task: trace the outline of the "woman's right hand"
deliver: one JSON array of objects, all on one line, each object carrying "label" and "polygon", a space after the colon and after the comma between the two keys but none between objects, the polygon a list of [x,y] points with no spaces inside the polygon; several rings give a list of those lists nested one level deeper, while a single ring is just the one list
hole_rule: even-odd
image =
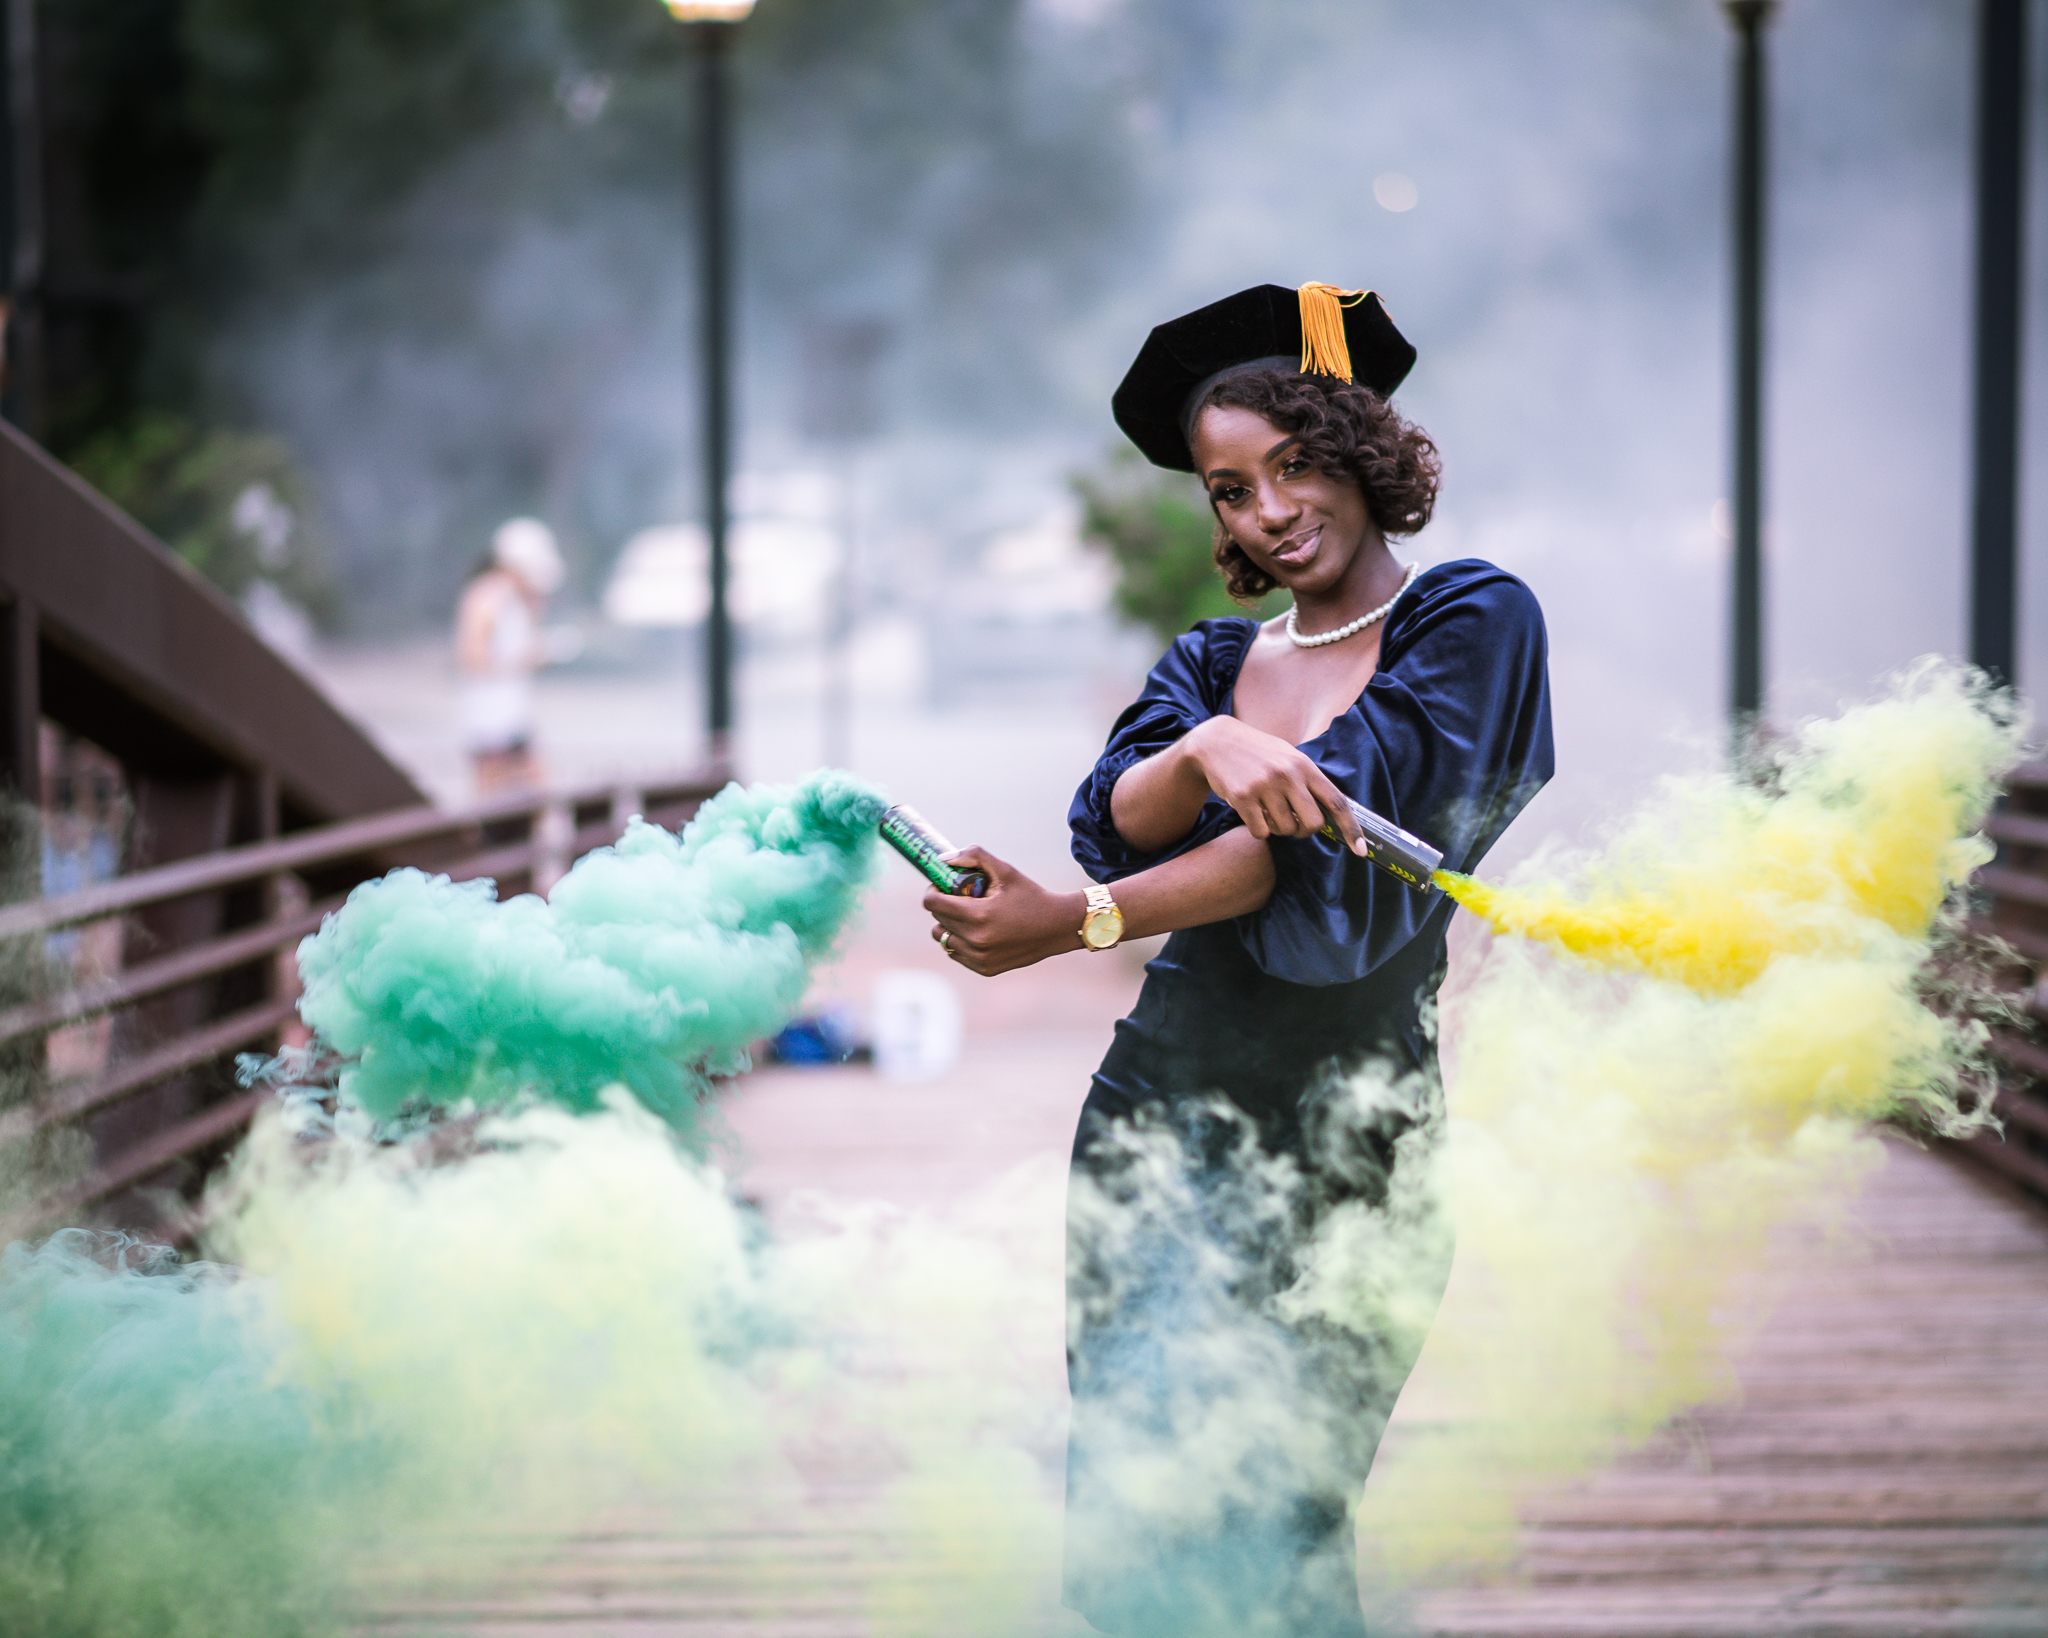
[{"label": "woman's right hand", "polygon": [[1054,954],[1085,948],[1079,932],[1088,907],[1083,893],[1054,893],[983,849],[972,847],[944,855],[944,862],[960,870],[979,871],[988,878],[988,887],[979,898],[949,895],[935,887],[925,893],[922,906],[934,921],[932,935],[951,960],[982,976],[991,976],[1041,961]]},{"label": "woman's right hand", "polygon": [[1224,714],[1197,725],[1180,741],[1179,750],[1199,768],[1210,790],[1236,811],[1250,834],[1260,839],[1311,836],[1330,819],[1354,852],[1365,852],[1364,836],[1344,796],[1318,765],[1294,744]]}]

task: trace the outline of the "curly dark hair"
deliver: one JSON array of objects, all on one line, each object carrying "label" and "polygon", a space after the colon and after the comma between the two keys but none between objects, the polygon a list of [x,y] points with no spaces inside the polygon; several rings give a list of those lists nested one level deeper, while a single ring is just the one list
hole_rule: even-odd
[{"label": "curly dark hair", "polygon": [[[1414,534],[1431,520],[1442,466],[1435,444],[1422,429],[1403,419],[1388,402],[1368,388],[1320,374],[1300,374],[1277,368],[1261,368],[1228,375],[1203,398],[1201,409],[1213,406],[1241,407],[1257,413],[1282,431],[1301,435],[1301,450],[1327,476],[1353,479],[1361,487],[1371,519],[1387,537]],[[1253,605],[1279,584],[1234,543],[1218,518],[1212,551],[1233,600]]]}]

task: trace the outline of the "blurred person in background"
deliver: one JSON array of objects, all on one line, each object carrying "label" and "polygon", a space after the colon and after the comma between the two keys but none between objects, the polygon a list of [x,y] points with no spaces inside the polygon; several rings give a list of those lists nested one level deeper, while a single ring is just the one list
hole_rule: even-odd
[{"label": "blurred person in background", "polygon": [[533,518],[513,518],[495,530],[490,553],[475,567],[457,605],[455,639],[460,672],[459,717],[464,744],[472,759],[476,787],[480,793],[538,786],[542,773],[533,748],[535,705],[534,674],[550,657],[541,619],[548,599],[561,585],[566,573],[552,530]]},{"label": "blurred person in background", "polygon": [[[1215,561],[1240,605],[1282,588],[1295,605],[1283,617],[1203,619],[1171,644],[1071,803],[1073,852],[1095,887],[1056,893],[977,848],[948,857],[991,878],[982,899],[927,894],[935,939],[955,962],[986,976],[1131,936],[1170,934],[1093,1080],[1074,1144],[1068,1225],[1068,1357],[1073,1406],[1067,1469],[1065,1603],[1109,1634],[1364,1638],[1351,1521],[1379,1442],[1448,1280],[1451,1244],[1427,1171],[1444,1120],[1433,1016],[1453,904],[1442,894],[1369,867],[1351,799],[1442,849],[1444,867],[1469,872],[1553,771],[1544,618],[1527,586],[1488,562],[1401,563],[1387,543],[1429,522],[1440,472],[1435,445],[1388,403],[1416,357],[1374,294],[1320,285],[1254,288],[1155,328],[1112,400],[1117,423],[1153,464],[1202,476],[1215,518]],[[1373,1263],[1336,1270],[1342,1301],[1303,1300],[1319,1228],[1341,1210],[1349,1245],[1370,1244]]]}]

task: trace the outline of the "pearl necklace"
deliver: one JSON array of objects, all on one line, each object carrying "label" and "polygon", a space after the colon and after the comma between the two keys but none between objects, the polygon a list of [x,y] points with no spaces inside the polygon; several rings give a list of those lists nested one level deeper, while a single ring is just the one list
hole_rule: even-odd
[{"label": "pearl necklace", "polygon": [[1297,647],[1306,649],[1334,643],[1355,634],[1384,618],[1420,573],[1423,566],[1418,562],[1409,564],[1399,589],[1385,603],[1340,628],[1313,636],[1303,636],[1297,630],[1297,610],[1291,607],[1286,615],[1285,631],[1288,638]]}]

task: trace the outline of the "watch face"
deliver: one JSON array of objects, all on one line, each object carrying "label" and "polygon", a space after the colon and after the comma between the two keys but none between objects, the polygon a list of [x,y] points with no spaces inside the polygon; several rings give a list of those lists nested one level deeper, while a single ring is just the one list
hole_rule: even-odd
[{"label": "watch face", "polygon": [[1115,944],[1121,936],[1123,921],[1120,911],[1113,907],[1090,910],[1085,917],[1082,929],[1083,941],[1092,949],[1105,949]]}]

